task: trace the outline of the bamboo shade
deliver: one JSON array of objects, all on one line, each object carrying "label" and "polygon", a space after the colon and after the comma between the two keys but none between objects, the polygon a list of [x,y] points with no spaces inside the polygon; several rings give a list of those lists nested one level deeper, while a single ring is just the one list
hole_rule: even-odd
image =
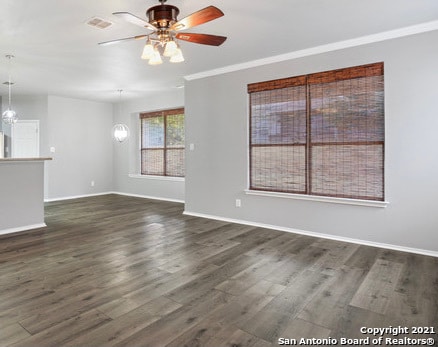
[{"label": "bamboo shade", "polygon": [[185,160],[184,135],[184,108],[168,110],[140,113],[141,127],[141,174],[148,175],[183,177],[185,173],[185,169],[184,164]]},{"label": "bamboo shade", "polygon": [[250,189],[371,200],[384,200],[384,100],[383,63],[372,64],[265,82],[247,85],[250,99]]}]

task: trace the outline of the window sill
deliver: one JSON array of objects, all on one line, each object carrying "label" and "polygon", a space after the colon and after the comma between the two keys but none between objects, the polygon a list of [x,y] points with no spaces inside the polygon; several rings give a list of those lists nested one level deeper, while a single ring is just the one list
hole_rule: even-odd
[{"label": "window sill", "polygon": [[162,176],[145,175],[137,174],[130,174],[128,175],[130,178],[143,179],[154,180],[171,181],[175,181],[184,182],[186,178],[182,177],[178,177]]},{"label": "window sill", "polygon": [[245,194],[250,195],[276,197],[292,199],[322,202],[331,203],[351,205],[355,205],[371,207],[384,208],[390,203],[386,201],[378,201],[366,200],[354,199],[340,198],[321,196],[314,196],[299,194],[285,193],[273,192],[269,192],[253,190],[245,190]]}]

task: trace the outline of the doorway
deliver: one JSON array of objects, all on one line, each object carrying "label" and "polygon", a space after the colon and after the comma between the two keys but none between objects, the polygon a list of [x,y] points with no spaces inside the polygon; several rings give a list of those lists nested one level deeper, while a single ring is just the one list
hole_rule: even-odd
[{"label": "doorway", "polygon": [[11,137],[12,157],[17,158],[30,158],[39,157],[39,120],[18,120],[11,128]]}]

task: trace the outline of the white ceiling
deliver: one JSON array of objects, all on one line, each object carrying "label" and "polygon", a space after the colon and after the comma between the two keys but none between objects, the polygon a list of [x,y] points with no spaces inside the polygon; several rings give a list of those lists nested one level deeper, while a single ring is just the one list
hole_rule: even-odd
[{"label": "white ceiling", "polygon": [[[155,0],[0,0],[0,55],[0,83],[8,80],[8,60],[3,56],[12,53],[15,57],[12,62],[13,95],[48,94],[103,101],[118,101],[118,89],[123,89],[124,98],[141,97],[158,90],[169,90],[184,83],[184,76],[336,42],[438,20],[438,0],[220,0],[170,0],[166,3],[180,8],[179,19],[209,5],[214,5],[224,12],[225,16],[187,31],[228,36],[227,41],[220,47],[198,45],[182,41],[181,45],[186,61],[179,64],[172,64],[166,61],[161,66],[149,66],[140,56],[144,43],[140,41],[131,41],[109,46],[98,46],[97,42],[150,33],[147,29],[141,28],[113,16],[111,12],[126,11],[145,18],[145,10],[159,3]],[[94,15],[115,23],[104,31],[89,26],[84,23]],[[0,84],[2,95],[7,95],[7,87]]]}]

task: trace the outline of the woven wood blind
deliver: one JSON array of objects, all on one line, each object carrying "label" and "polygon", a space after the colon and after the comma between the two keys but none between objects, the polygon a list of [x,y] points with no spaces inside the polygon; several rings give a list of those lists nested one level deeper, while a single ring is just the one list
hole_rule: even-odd
[{"label": "woven wood blind", "polygon": [[250,101],[250,189],[371,200],[384,200],[384,103],[383,62],[367,65],[247,85]]},{"label": "woven wood blind", "polygon": [[171,176],[178,177],[183,177],[185,172],[184,161],[185,163],[185,149],[184,145],[185,141],[184,132],[184,108],[159,111],[140,114],[141,128],[141,174],[146,175]]}]

